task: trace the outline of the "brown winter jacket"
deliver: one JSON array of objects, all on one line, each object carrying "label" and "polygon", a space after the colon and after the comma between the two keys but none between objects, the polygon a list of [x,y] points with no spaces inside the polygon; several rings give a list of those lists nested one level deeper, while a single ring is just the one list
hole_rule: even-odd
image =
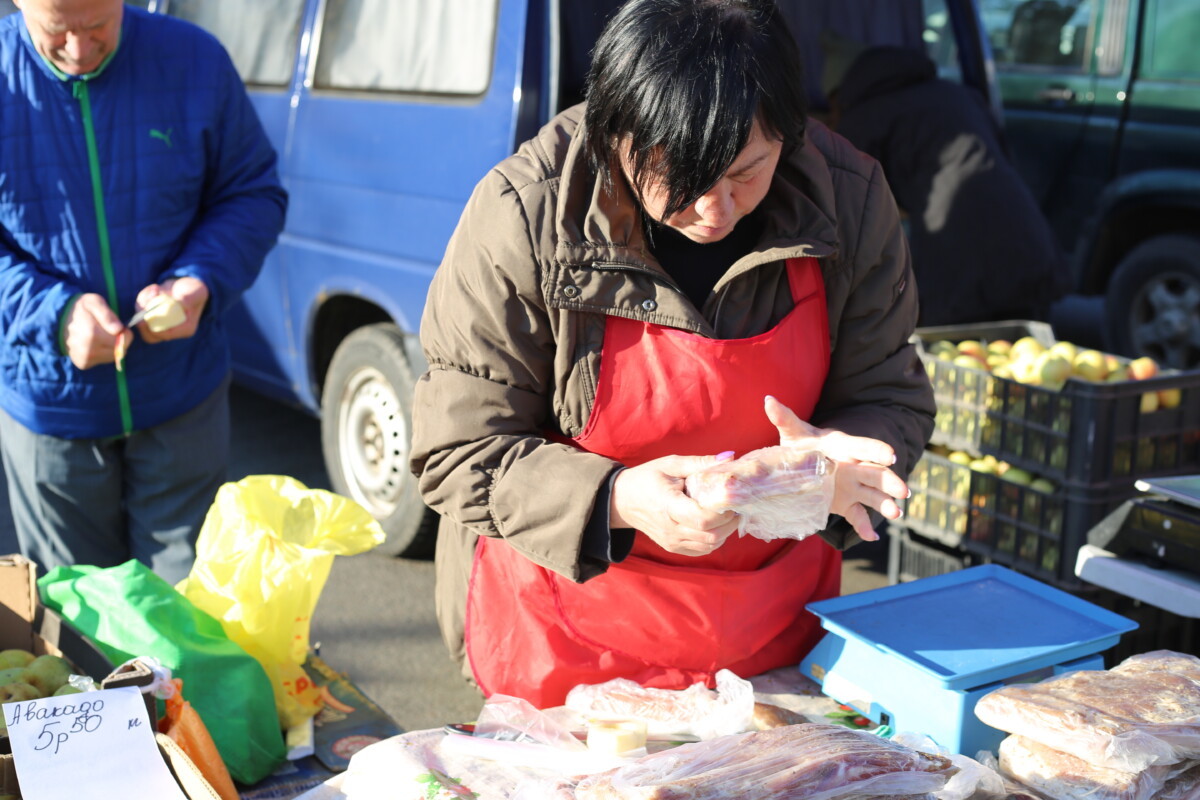
[{"label": "brown winter jacket", "polygon": [[[647,250],[640,213],[624,180],[615,180],[613,194],[601,189],[576,132],[582,121],[582,105],[562,113],[483,178],[469,201],[430,288],[420,336],[429,365],[415,391],[412,466],[426,503],[442,516],[437,546],[437,612],[449,648],[461,662],[463,617],[470,566],[477,535],[500,536],[537,564],[580,582],[604,568],[580,557],[581,540],[599,489],[617,466],[609,459],[546,440],[544,430],[576,437],[585,428],[594,401],[606,315],[618,315],[724,339],[754,336],[774,326],[793,306],[783,260],[808,254],[820,259],[827,298],[832,353],[828,378],[811,423],[885,441],[897,450],[896,472],[905,478],[931,435],[935,407],[927,377],[909,340],[917,317],[917,296],[897,210],[879,165],[812,120],[803,146],[783,156],[763,205],[765,224],[758,246],[731,266],[698,311]],[[835,516],[822,537],[841,549],[859,541],[844,521]]]}]

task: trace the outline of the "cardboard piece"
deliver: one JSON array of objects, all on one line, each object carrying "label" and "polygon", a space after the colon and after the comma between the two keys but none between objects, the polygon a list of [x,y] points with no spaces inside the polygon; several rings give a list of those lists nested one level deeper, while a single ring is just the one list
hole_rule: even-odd
[{"label": "cardboard piece", "polygon": [[286,763],[276,773],[251,787],[238,787],[241,800],[282,800],[295,797],[346,770],[352,754],[371,744],[404,732],[387,713],[366,695],[344,674],[333,669],[315,652],[310,652],[303,666],[308,677],[321,692],[323,704],[314,721],[313,745],[314,755]]},{"label": "cardboard piece", "polygon": [[[28,650],[36,655],[47,654],[57,655],[67,659],[83,674],[88,674],[100,685],[112,672],[114,666],[94,642],[73,628],[55,612],[40,603],[36,582],[36,564],[20,555],[0,556],[0,649],[17,648]],[[167,736],[157,735],[156,739],[161,754],[189,800],[219,800],[218,796],[191,762]],[[19,785],[7,735],[0,735],[0,793],[20,795]],[[115,685],[124,685],[124,681],[118,681]]]},{"label": "cardboard piece", "polygon": [[388,714],[351,682],[347,676],[334,670],[315,653],[310,653],[303,666],[307,674],[321,693],[323,704],[315,719],[314,754],[318,761],[333,772],[342,772],[348,767],[351,756],[366,746],[401,733],[401,729]]}]

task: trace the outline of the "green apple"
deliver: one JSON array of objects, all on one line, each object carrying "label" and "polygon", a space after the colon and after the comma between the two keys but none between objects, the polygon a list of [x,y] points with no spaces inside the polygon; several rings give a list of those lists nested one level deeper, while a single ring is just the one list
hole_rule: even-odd
[{"label": "green apple", "polygon": [[1020,338],[1015,341],[1010,349],[1010,357],[1015,361],[1028,357],[1037,356],[1043,352],[1045,348],[1039,341],[1031,336],[1026,336]]},{"label": "green apple", "polygon": [[1043,493],[1049,494],[1053,494],[1057,488],[1053,482],[1043,477],[1034,478],[1029,485],[1031,488]]},{"label": "green apple", "polygon": [[987,348],[981,341],[975,340],[965,340],[958,343],[957,350],[961,353],[974,356],[981,361],[985,360],[987,355]]},{"label": "green apple", "polygon": [[38,688],[30,684],[21,682],[16,682],[0,687],[0,704],[14,702],[21,702],[35,699],[39,699],[45,696]]},{"label": "green apple", "polygon": [[1025,470],[1014,467],[1011,467],[1003,472],[1003,476],[1006,480],[1023,485],[1029,485],[1033,479],[1031,474]]},{"label": "green apple", "polygon": [[28,682],[27,668],[23,667],[10,667],[0,671],[0,686],[16,682]]},{"label": "green apple", "polygon": [[1050,346],[1049,350],[1065,358],[1068,362],[1072,362],[1078,353],[1078,348],[1072,343],[1065,341],[1059,341]]},{"label": "green apple", "polygon": [[939,340],[927,345],[927,352],[936,357],[942,357],[943,352],[947,358],[951,358],[959,352],[954,344],[946,340]]},{"label": "green apple", "polygon": [[17,648],[0,650],[0,670],[16,667],[24,667],[34,660],[34,654],[26,650]]},{"label": "green apple", "polygon": [[1097,382],[1103,381],[1107,378],[1108,370],[1105,355],[1099,351],[1092,349],[1088,349],[1078,352],[1072,362],[1072,373],[1076,376],[1088,381]]},{"label": "green apple", "polygon": [[44,696],[49,696],[67,682],[68,678],[74,671],[69,662],[60,657],[48,654],[36,657],[26,668],[29,678],[29,682],[41,690]]},{"label": "green apple", "polygon": [[1035,361],[1035,367],[1038,373],[1039,385],[1054,389],[1060,389],[1071,373],[1071,362],[1061,352],[1052,349],[1046,351],[1038,356]]}]

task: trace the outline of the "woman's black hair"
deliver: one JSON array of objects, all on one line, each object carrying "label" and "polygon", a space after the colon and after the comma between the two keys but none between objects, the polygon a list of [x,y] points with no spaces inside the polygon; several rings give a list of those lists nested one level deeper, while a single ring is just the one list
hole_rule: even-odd
[{"label": "woman's black hair", "polygon": [[630,177],[635,187],[641,187],[648,176],[661,183],[668,196],[664,219],[687,207],[718,181],[747,144],[754,120],[758,118],[766,134],[783,140],[785,152],[801,143],[805,126],[807,101],[801,60],[795,40],[772,0],[629,0],[611,19],[596,43],[587,82],[586,144],[591,163],[607,184],[617,167],[616,148],[624,140],[630,147]]}]

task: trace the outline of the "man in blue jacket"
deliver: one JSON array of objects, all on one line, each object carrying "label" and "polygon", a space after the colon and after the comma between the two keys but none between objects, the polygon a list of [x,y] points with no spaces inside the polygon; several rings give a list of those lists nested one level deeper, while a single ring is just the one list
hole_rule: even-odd
[{"label": "man in blue jacket", "polygon": [[[283,225],[287,199],[276,174],[276,158],[227,53],[213,37],[188,23],[123,5],[121,0],[14,0],[21,13],[0,19],[0,443],[20,550],[46,570],[61,564],[112,566],[136,557],[172,583],[188,574],[200,525],[226,472],[229,432],[229,349],[223,316],[254,279]],[[171,295],[185,311],[182,323],[157,333],[131,318],[160,294]]]}]

